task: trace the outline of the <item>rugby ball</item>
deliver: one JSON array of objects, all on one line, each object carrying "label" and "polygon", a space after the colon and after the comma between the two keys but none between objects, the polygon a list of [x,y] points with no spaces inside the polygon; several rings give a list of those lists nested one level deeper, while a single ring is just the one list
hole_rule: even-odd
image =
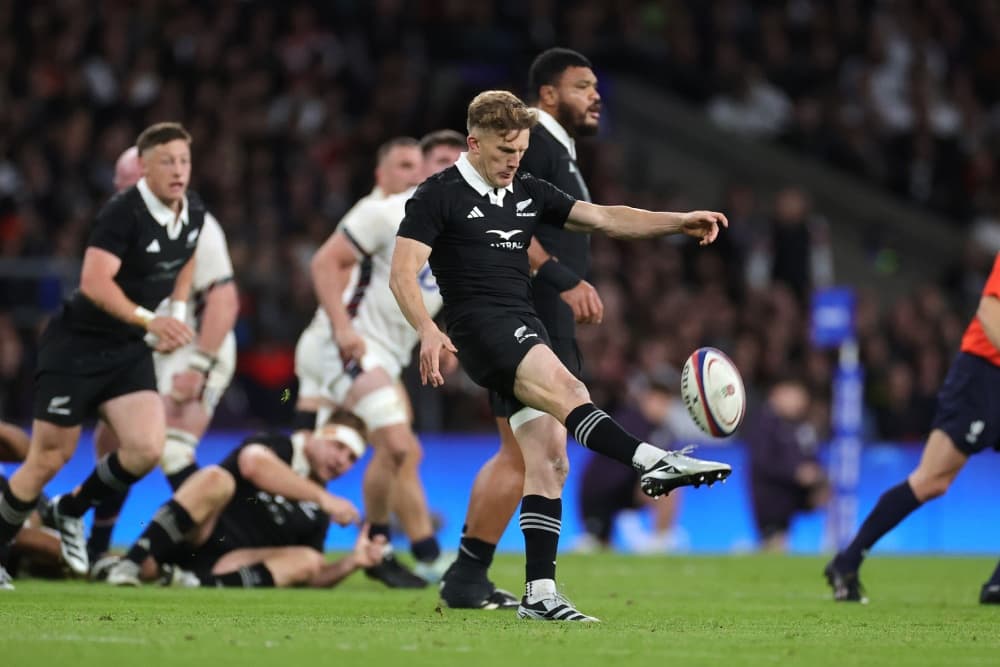
[{"label": "rugby ball", "polygon": [[746,409],[746,398],[744,385],[740,373],[728,356],[716,348],[702,347],[691,354],[684,364],[681,377],[681,393],[685,406],[695,422],[704,432],[715,437],[725,437],[730,435],[741,425]]}]

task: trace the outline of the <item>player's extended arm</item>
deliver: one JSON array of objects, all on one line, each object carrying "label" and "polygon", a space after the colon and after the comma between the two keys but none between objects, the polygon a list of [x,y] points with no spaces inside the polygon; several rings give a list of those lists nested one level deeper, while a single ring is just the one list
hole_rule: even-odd
[{"label": "player's extended arm", "polygon": [[94,246],[88,246],[85,252],[80,281],[80,292],[98,307],[120,320],[144,328],[158,338],[157,349],[168,352],[192,341],[193,333],[186,324],[172,317],[157,316],[131,301],[114,279],[121,266],[121,259],[115,254]]},{"label": "player's extended arm", "polygon": [[241,475],[260,489],[274,495],[280,495],[290,500],[316,503],[338,523],[344,525],[357,522],[359,516],[356,508],[347,500],[333,496],[317,483],[299,475],[269,448],[258,444],[249,444],[240,451],[237,461]]},{"label": "player's extended arm", "polygon": [[986,335],[995,349],[1000,350],[1000,299],[992,295],[982,296],[977,312],[978,317]]},{"label": "player's extended arm", "polygon": [[420,370],[422,383],[437,387],[445,383],[440,371],[440,356],[442,348],[454,352],[458,352],[449,338],[437,326],[426,309],[417,277],[419,271],[427,261],[431,253],[431,248],[422,242],[404,237],[398,237],[393,255],[390,276],[390,288],[393,293],[403,315],[420,336]]},{"label": "player's extended arm", "polygon": [[699,239],[701,245],[707,245],[714,241],[718,234],[720,226],[728,228],[728,220],[724,214],[712,211],[668,212],[656,212],[624,206],[601,206],[577,200],[573,206],[564,227],[572,231],[585,232],[599,231],[615,238],[630,239],[654,237],[681,233]]},{"label": "player's extended arm", "polygon": [[361,360],[365,350],[364,341],[356,332],[343,300],[343,294],[349,282],[352,270],[358,262],[357,252],[351,242],[344,233],[338,231],[331,235],[317,251],[311,261],[310,270],[318,301],[330,319],[339,350],[345,361],[349,359]]}]

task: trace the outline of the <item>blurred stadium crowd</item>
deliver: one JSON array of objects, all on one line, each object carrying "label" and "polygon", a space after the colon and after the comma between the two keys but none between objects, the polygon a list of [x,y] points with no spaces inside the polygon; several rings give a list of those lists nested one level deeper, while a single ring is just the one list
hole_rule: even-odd
[{"label": "blurred stadium crowd", "polygon": [[[28,419],[34,344],[43,314],[55,307],[61,261],[79,259],[92,216],[112,192],[113,161],[145,125],[167,119],[183,121],[195,138],[193,183],[226,230],[242,299],[239,374],[219,412],[218,426],[275,423],[290,415],[291,403],[279,399],[293,381],[293,344],[316,308],[308,276],[308,259],[351,204],[370,189],[375,148],[387,138],[449,127],[462,130],[465,104],[486,86],[522,91],[528,63],[537,52],[558,42],[588,54],[603,79],[645,71],[650,82],[702,106],[720,126],[786,144],[946,214],[971,241],[953,271],[888,304],[873,290],[860,290],[859,332],[866,377],[870,438],[920,440],[928,428],[934,396],[999,245],[996,161],[1000,136],[1000,2],[966,2],[677,0],[560,2],[555,0],[256,2],[12,0],[0,4],[0,263],[0,418]],[[612,129],[606,126],[602,136],[579,147],[595,201],[655,208],[717,207],[729,214],[732,229],[709,251],[674,242],[621,243],[594,238],[592,279],[606,302],[605,324],[579,329],[596,404],[618,404],[637,373],[680,363],[693,348],[708,343],[729,351],[748,382],[751,397],[790,368],[806,375],[817,396],[816,424],[826,424],[833,356],[808,344],[809,290],[852,278],[833,274],[828,222],[793,183],[772,195],[732,182],[723,201],[690,202],[677,192],[650,191],[623,181]],[[430,429],[477,429],[491,424],[483,391],[456,375],[439,391],[418,393],[419,426]]]}]

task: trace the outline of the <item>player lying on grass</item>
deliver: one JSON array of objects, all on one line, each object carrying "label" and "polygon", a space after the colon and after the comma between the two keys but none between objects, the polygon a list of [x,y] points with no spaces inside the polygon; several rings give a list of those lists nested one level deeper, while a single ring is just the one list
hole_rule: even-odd
[{"label": "player lying on grass", "polygon": [[382,541],[371,542],[363,529],[352,554],[336,562],[326,563],[321,552],[330,521],[345,526],[358,523],[358,511],[350,501],[328,493],[324,485],[348,471],[365,451],[360,420],[349,413],[337,411],[325,425],[310,434],[298,433],[292,436],[265,434],[249,437],[221,463],[197,471],[182,484],[172,499],[159,509],[140,538],[108,573],[109,584],[138,586],[140,581],[160,577],[162,583],[184,586],[223,586],[244,587],[333,586],[358,569],[370,566],[382,559]]}]

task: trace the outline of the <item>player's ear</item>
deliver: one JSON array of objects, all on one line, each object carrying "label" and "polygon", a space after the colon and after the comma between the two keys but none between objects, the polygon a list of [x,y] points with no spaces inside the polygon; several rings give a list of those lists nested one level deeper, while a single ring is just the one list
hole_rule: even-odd
[{"label": "player's ear", "polygon": [[552,85],[547,84],[539,87],[539,103],[548,106],[554,106],[558,100],[558,92],[556,87]]},{"label": "player's ear", "polygon": [[478,153],[480,150],[480,143],[478,137],[472,134],[470,134],[467,139],[467,141],[470,152],[474,153]]}]

